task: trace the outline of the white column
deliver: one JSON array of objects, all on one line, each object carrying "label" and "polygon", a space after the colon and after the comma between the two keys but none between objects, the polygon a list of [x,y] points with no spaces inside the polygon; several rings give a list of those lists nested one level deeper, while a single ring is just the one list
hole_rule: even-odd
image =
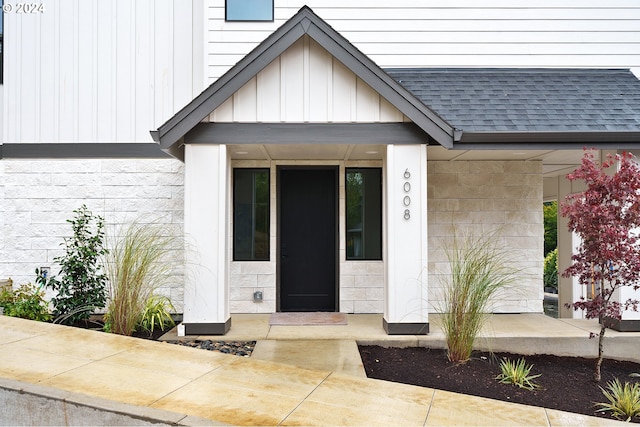
[{"label": "white column", "polygon": [[178,333],[190,335],[197,334],[225,334],[230,326],[230,317],[228,305],[227,262],[226,240],[230,174],[226,145],[185,145],[185,192],[184,223],[186,238],[186,246],[185,250],[186,266],[184,298],[184,319]]},{"label": "white column", "polygon": [[425,145],[406,145],[400,146],[388,145],[385,162],[385,227],[384,231],[385,287],[385,304],[383,326],[388,334],[428,334],[427,267],[427,158]]},{"label": "white column", "polygon": [[573,193],[573,184],[564,176],[558,176],[558,207],[557,230],[558,264],[558,317],[563,318],[584,318],[583,312],[574,310],[566,307],[566,304],[571,304],[579,300],[584,295],[583,290],[584,286],[580,285],[576,277],[563,277],[562,274],[572,263],[571,258],[580,242],[578,236],[568,230],[568,219],[560,214],[560,206],[564,201],[567,195]]},{"label": "white column", "polygon": [[[640,311],[635,311],[631,309],[623,310],[621,322],[614,322],[614,328],[621,331],[636,332],[640,331]],[[625,302],[629,300],[640,300],[640,290],[634,290],[632,286],[625,286],[617,290],[612,297],[614,301],[617,301],[624,305]],[[615,170],[619,170],[620,166],[619,162]],[[640,230],[634,230],[636,234],[640,234]],[[637,157],[634,161],[638,162]]]}]

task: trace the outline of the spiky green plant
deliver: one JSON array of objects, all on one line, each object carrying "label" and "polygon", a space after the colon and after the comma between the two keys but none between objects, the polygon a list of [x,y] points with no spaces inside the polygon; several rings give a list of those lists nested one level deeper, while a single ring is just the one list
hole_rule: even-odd
[{"label": "spiky green plant", "polygon": [[531,375],[531,371],[534,365],[527,365],[525,359],[521,358],[516,362],[506,358],[504,358],[500,364],[501,373],[495,378],[497,380],[501,383],[512,384],[524,389],[533,390],[541,387],[532,380],[541,376],[541,374]]},{"label": "spiky green plant", "polygon": [[171,311],[175,311],[175,308],[168,297],[162,295],[152,294],[146,302],[138,327],[141,330],[152,334],[156,328],[160,328],[162,330],[166,327],[172,327],[176,324],[171,316]]},{"label": "spiky green plant", "polygon": [[625,382],[623,385],[617,378],[608,383],[606,390],[600,387],[604,396],[609,401],[606,403],[597,403],[596,405],[601,408],[600,411],[611,411],[614,417],[628,421],[640,414],[640,384],[636,383],[631,383]]},{"label": "spiky green plant", "polygon": [[123,335],[131,335],[140,322],[147,303],[153,295],[155,290],[163,286],[172,279],[171,273],[176,264],[176,253],[175,249],[177,237],[165,234],[165,230],[158,225],[147,223],[133,222],[120,237],[116,239],[105,261],[110,285],[110,298],[105,318],[107,331]]},{"label": "spiky green plant", "polygon": [[464,363],[470,359],[474,342],[479,332],[488,319],[492,299],[500,289],[507,287],[517,279],[519,271],[511,266],[506,248],[499,245],[498,230],[476,237],[472,236],[454,237],[451,246],[444,248],[450,267],[450,274],[444,276],[443,290],[444,288],[443,302],[438,308],[441,314],[442,327],[446,338],[448,359],[453,362]]}]

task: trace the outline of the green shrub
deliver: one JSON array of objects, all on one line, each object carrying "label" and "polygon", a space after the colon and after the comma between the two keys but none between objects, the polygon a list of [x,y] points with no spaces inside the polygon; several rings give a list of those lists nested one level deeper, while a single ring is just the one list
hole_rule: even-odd
[{"label": "green shrub", "polygon": [[21,285],[18,289],[14,290],[5,288],[0,291],[0,305],[4,310],[4,315],[39,321],[49,321],[51,317],[48,310],[48,305],[44,298],[44,292],[30,283],[25,285]]},{"label": "green shrub", "polygon": [[541,374],[533,375],[530,372],[534,365],[526,365],[526,362],[524,358],[520,358],[517,362],[504,358],[500,364],[501,373],[495,378],[501,383],[512,384],[524,389],[533,390],[541,387],[532,380],[541,376]]},{"label": "green shrub", "polygon": [[152,294],[147,300],[137,329],[150,333],[153,333],[156,328],[163,330],[176,325],[171,316],[171,311],[175,311],[175,308],[168,297],[161,295]]},{"label": "green shrub", "polygon": [[461,240],[454,236],[452,246],[444,249],[448,259],[451,273],[445,276],[443,286],[444,291],[443,302],[438,308],[447,345],[447,354],[450,361],[458,363],[466,362],[471,356],[474,342],[481,328],[488,318],[489,306],[491,300],[499,290],[516,281],[518,271],[509,266],[508,257],[508,249],[500,245],[495,231],[479,237],[466,236]]},{"label": "green shrub", "polygon": [[95,309],[104,308],[106,304],[106,276],[102,271],[98,259],[109,251],[103,248],[104,232],[104,221],[102,217],[93,215],[85,205],[74,211],[76,215],[74,219],[66,221],[72,225],[73,237],[65,239],[64,244],[66,248],[65,255],[53,259],[61,265],[60,278],[52,277],[48,279],[43,279],[46,286],[57,292],[56,296],[51,299],[54,310],[54,315],[60,323],[73,323],[77,321],[87,319]]},{"label": "green shrub", "polygon": [[544,274],[543,279],[545,288],[549,287],[557,290],[558,286],[558,265],[557,261],[558,249],[556,248],[547,255],[544,260]]},{"label": "green shrub", "polygon": [[607,390],[600,387],[605,397],[608,401],[607,403],[597,403],[596,405],[600,407],[600,411],[611,411],[614,417],[628,421],[640,414],[640,384],[636,383],[631,383],[625,382],[623,386],[617,378],[607,384]]},{"label": "green shrub", "polygon": [[111,332],[123,335],[131,335],[142,320],[143,314],[149,301],[153,301],[154,291],[172,279],[171,270],[176,263],[175,259],[177,238],[173,236],[167,236],[163,228],[157,225],[134,222],[124,232],[120,238],[116,239],[106,259],[106,265],[110,283],[110,300],[107,308],[106,321]]},{"label": "green shrub", "polygon": [[545,256],[554,249],[557,248],[557,228],[558,206],[558,201],[553,201],[551,202],[544,202],[543,206],[544,242],[544,252]]}]

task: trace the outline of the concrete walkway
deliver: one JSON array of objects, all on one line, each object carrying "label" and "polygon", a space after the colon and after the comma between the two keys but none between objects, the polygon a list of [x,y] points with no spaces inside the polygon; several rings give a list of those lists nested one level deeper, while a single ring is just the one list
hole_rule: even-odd
[{"label": "concrete walkway", "polygon": [[[415,345],[442,346],[443,338],[431,317],[432,334],[425,336],[390,337],[383,333],[381,315],[350,315],[346,326],[269,326],[268,315],[233,315],[231,331],[223,340],[259,340],[253,357],[244,358],[168,344],[0,316],[0,424],[139,425],[152,423],[190,425],[483,425],[611,425],[616,423],[596,418],[366,378],[362,376],[361,363],[354,358],[355,342],[385,345]],[[587,332],[598,327],[591,321],[559,321],[540,315],[495,315],[478,344],[484,348],[517,351],[537,350],[542,352],[559,344],[558,354],[581,354],[594,348]],[[609,331],[608,349],[614,356],[640,341],[640,334],[619,334]],[[560,344],[573,341],[574,346]]]}]

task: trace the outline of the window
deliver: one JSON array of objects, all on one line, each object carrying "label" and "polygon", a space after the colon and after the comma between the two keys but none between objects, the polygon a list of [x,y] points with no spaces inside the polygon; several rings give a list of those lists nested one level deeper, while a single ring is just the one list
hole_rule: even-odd
[{"label": "window", "polygon": [[346,225],[347,235],[346,239],[347,253],[347,260],[382,260],[382,171],[378,168],[347,168],[346,173]]},{"label": "window", "polygon": [[269,260],[269,227],[270,223],[269,182],[269,169],[234,169],[234,212],[233,217],[234,247],[233,252],[235,261],[256,261]]},{"label": "window", "polygon": [[225,21],[274,21],[274,7],[273,0],[226,0],[225,10],[226,12]]}]

